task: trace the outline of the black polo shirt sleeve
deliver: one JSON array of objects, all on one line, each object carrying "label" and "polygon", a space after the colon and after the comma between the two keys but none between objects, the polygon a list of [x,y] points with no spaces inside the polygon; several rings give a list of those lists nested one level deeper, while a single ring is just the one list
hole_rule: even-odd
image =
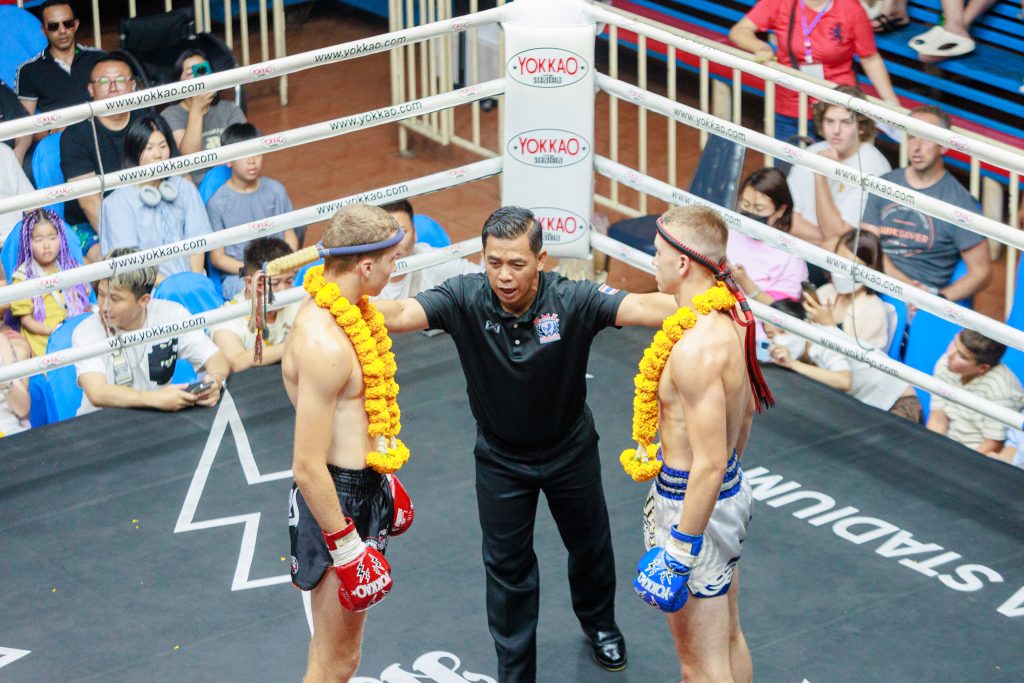
[{"label": "black polo shirt sleeve", "polygon": [[588,281],[573,281],[573,309],[580,312],[580,320],[586,320],[594,334],[610,326],[614,326],[620,305],[628,293],[605,285],[601,285]]},{"label": "black polo shirt sleeve", "polygon": [[83,121],[70,126],[61,134],[60,145],[60,164],[66,180],[70,180],[79,176],[97,172],[97,165],[90,125],[88,121]]},{"label": "black polo shirt sleeve", "polygon": [[[0,80],[0,121],[8,121],[29,115],[14,92],[4,81]],[[16,139],[11,139],[6,142],[13,148]]]},{"label": "black polo shirt sleeve", "polygon": [[435,287],[416,294],[414,298],[418,301],[425,311],[430,329],[442,330],[453,336],[458,335],[462,324],[462,315],[467,297],[474,288],[478,289],[480,285],[479,280],[484,276],[480,274],[469,274],[452,277]]}]

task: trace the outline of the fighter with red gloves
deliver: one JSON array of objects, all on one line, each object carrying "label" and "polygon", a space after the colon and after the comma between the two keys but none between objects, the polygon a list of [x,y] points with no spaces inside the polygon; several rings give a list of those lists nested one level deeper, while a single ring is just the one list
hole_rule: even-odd
[{"label": "fighter with red gloves", "polygon": [[[392,587],[391,567],[384,556],[389,537],[404,532],[413,521],[413,508],[408,495],[396,476],[382,474],[366,466],[366,455],[377,449],[376,439],[369,435],[362,367],[354,345],[330,309],[339,297],[324,295],[306,301],[298,314],[284,350],[282,372],[286,391],[296,411],[293,462],[294,480],[289,509],[292,583],[311,594],[313,632],[305,681],[349,681],[358,667],[366,610],[386,597]],[[395,218],[378,207],[360,204],[345,206],[334,215],[323,235],[325,262],[320,292],[335,286],[350,304],[379,293],[392,273],[403,234]],[[301,265],[300,252],[265,266],[267,276]]]}]

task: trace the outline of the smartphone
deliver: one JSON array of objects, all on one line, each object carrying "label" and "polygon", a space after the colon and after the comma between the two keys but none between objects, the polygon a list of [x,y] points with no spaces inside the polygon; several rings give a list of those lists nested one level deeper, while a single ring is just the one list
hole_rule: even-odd
[{"label": "smartphone", "polygon": [[801,287],[804,293],[811,299],[816,303],[820,304],[820,300],[817,295],[816,287],[809,281],[805,281],[801,283]]},{"label": "smartphone", "polygon": [[184,390],[187,392],[195,394],[200,394],[212,388],[213,384],[212,382],[208,382],[198,381],[187,386]]},{"label": "smartphone", "polygon": [[194,65],[190,68],[194,77],[199,77],[207,75],[213,72],[209,63],[205,61]]}]

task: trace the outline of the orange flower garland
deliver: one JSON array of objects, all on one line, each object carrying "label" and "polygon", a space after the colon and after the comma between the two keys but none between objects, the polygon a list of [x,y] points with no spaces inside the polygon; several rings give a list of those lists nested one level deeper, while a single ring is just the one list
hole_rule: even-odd
[{"label": "orange flower garland", "polygon": [[303,286],[319,307],[329,311],[352,343],[361,367],[365,389],[364,405],[368,419],[368,435],[376,440],[376,449],[366,455],[366,464],[381,474],[393,473],[402,467],[410,456],[409,450],[397,436],[401,430],[400,413],[397,402],[399,387],[394,378],[397,368],[394,354],[390,350],[393,343],[388,335],[383,316],[365,296],[354,306],[343,296],[335,283],[327,282],[323,275],[323,265],[308,269]]},{"label": "orange flower garland", "polygon": [[662,329],[655,334],[652,343],[645,351],[639,363],[639,371],[634,380],[635,391],[632,436],[638,446],[623,451],[620,456],[620,462],[627,474],[640,483],[657,475],[661,468],[662,463],[657,457],[658,446],[653,443],[658,430],[659,408],[657,393],[661,376],[673,347],[686,330],[690,329],[696,324],[697,314],[705,315],[713,311],[730,311],[736,304],[736,299],[720,281],[703,293],[692,297],[693,309],[684,306],[663,321]]}]

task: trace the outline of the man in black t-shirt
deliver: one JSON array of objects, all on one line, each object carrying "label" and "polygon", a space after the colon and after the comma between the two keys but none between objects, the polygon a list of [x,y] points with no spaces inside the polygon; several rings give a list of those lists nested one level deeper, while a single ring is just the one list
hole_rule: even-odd
[{"label": "man in black t-shirt", "polygon": [[[0,122],[4,122],[27,116],[27,112],[13,91],[4,81],[0,79]],[[10,139],[5,141],[13,150],[19,163],[24,163],[25,155],[32,141],[32,135],[25,135],[18,138]]]},{"label": "man in black t-shirt", "polygon": [[[143,114],[144,109],[130,112],[96,117],[95,140],[90,119],[71,125],[63,132],[60,142],[61,167],[67,182],[121,170],[124,166],[124,141],[132,121]],[[91,80],[88,87],[93,100],[97,101],[121,95],[135,90],[135,81],[131,66],[123,57],[111,53],[93,67]],[[81,197],[67,202],[65,210],[66,221],[77,233],[88,262],[96,261],[100,257],[97,232],[99,209],[103,197],[98,193]]]},{"label": "man in black t-shirt", "polygon": [[543,491],[569,555],[569,578],[573,608],[601,666],[614,672],[626,668],[626,646],[614,618],[614,565],[608,516],[601,481],[596,429],[586,401],[586,369],[593,336],[608,326],[635,325],[659,326],[664,317],[675,312],[675,300],[664,294],[631,294],[587,281],[573,281],[542,269],[546,259],[540,227],[529,209],[503,206],[488,218],[482,232],[485,273],[457,276],[408,300],[375,302],[393,333],[429,328],[447,331],[454,340],[466,376],[470,407],[478,425],[475,448],[477,501],[482,531],[489,627],[495,640],[500,682],[536,680],[536,630],[539,600],[539,574],[533,547],[533,530],[539,494]]}]

